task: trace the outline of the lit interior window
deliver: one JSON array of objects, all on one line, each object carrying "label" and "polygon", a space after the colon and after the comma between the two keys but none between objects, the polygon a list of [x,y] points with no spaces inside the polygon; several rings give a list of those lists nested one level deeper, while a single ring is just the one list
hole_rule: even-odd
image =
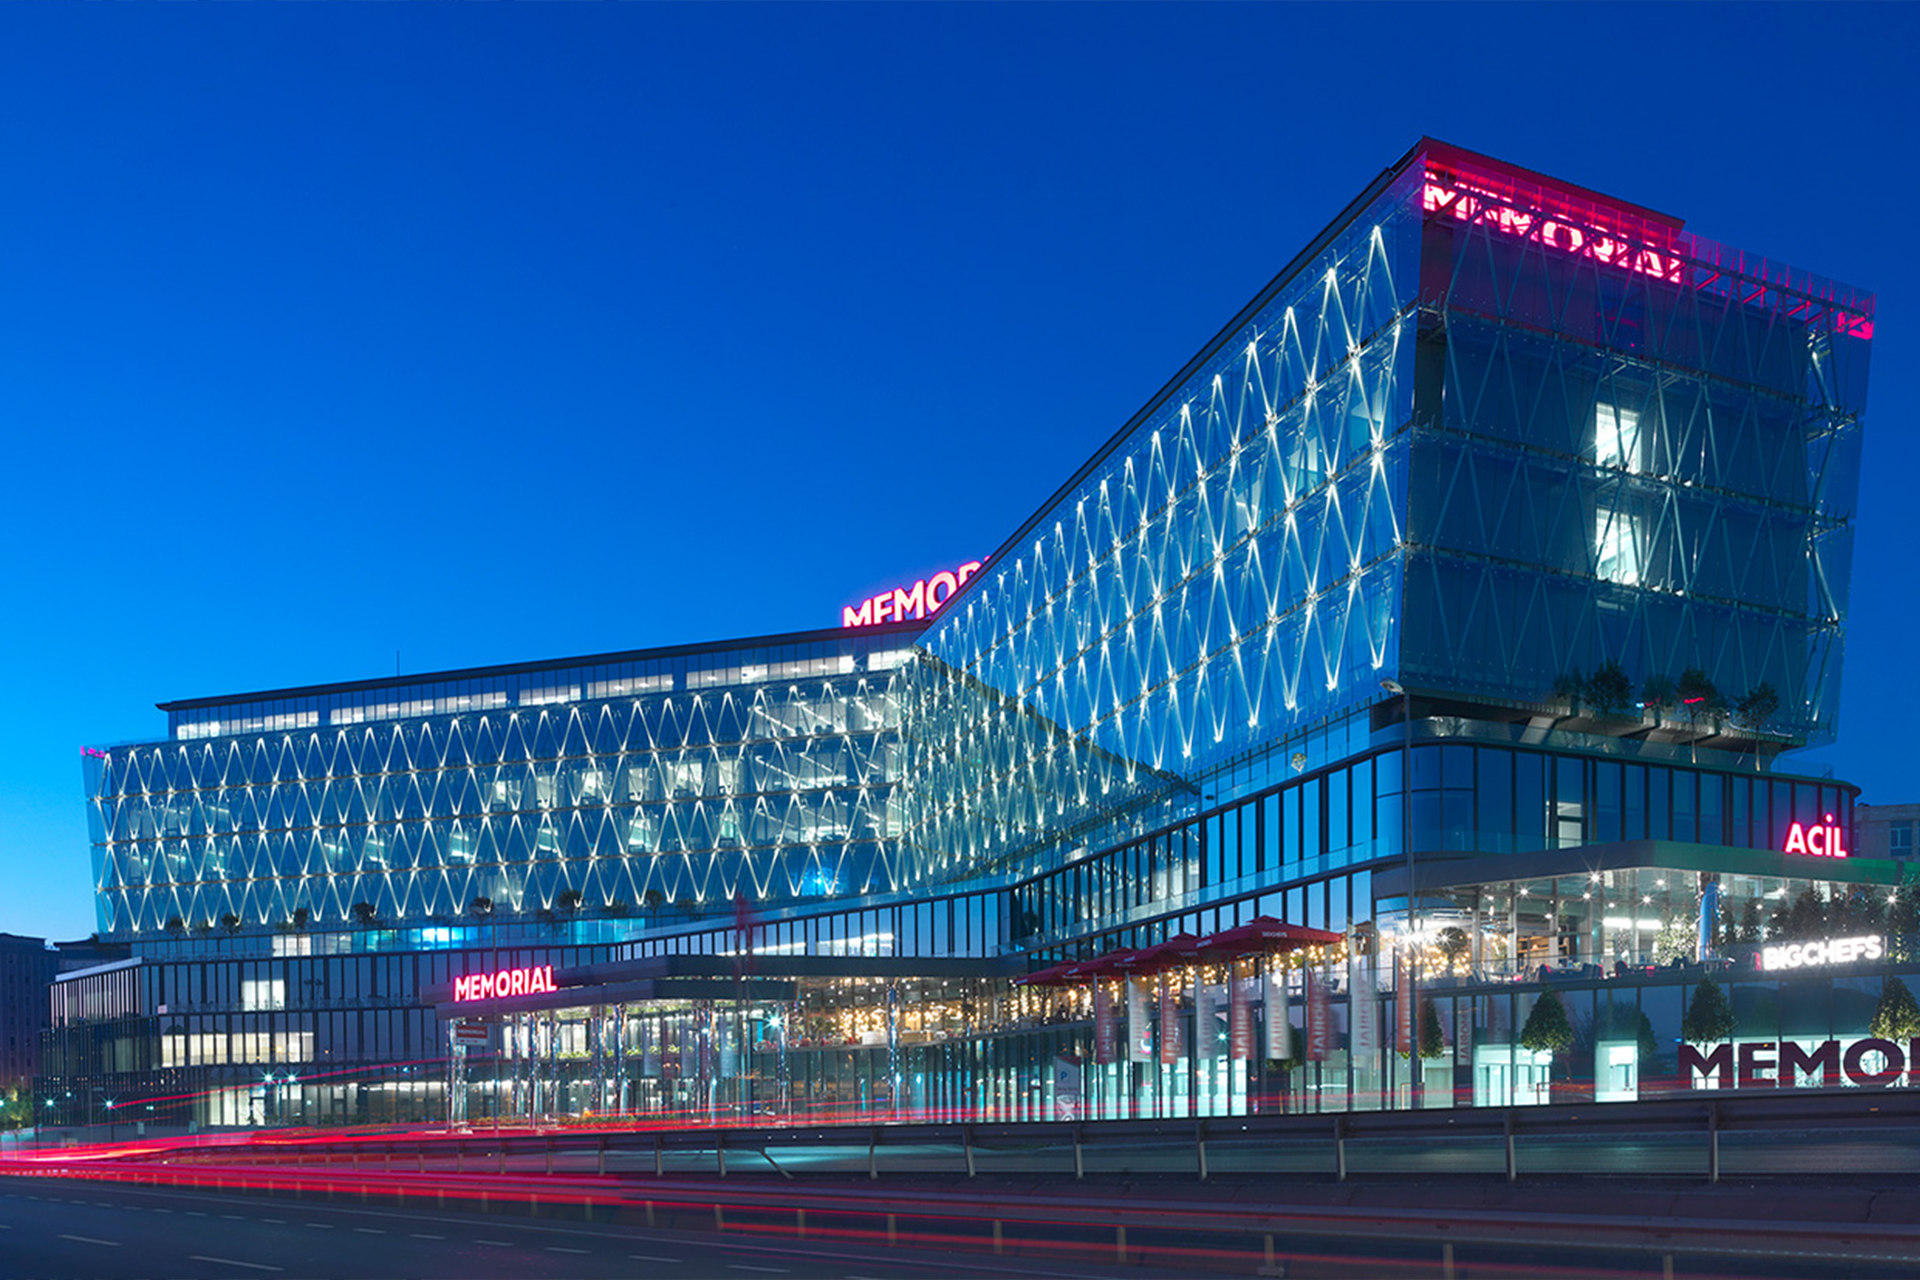
[{"label": "lit interior window", "polygon": [[1594,438],[1595,460],[1601,466],[1623,467],[1630,472],[1638,472],[1639,417],[1638,412],[1603,402],[1596,405]]},{"label": "lit interior window", "polygon": [[1595,517],[1595,573],[1600,578],[1625,585],[1637,585],[1641,582],[1638,518],[1628,513],[1603,511]]}]

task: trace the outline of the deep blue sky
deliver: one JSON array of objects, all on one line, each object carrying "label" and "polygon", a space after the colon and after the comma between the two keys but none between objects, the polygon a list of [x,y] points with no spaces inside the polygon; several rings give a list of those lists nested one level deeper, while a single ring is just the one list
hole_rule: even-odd
[{"label": "deep blue sky", "polygon": [[1879,309],[1840,745],[1814,755],[1882,801],[1920,799],[1907,760],[1916,717],[1912,521],[1916,467],[1914,82],[1920,15],[1914,6],[918,7],[407,6],[7,7],[0,20],[0,400],[8,483],[0,514],[8,693],[0,702],[0,930],[73,937],[94,927],[78,747],[160,735],[159,700],[386,674],[414,671],[833,625],[839,604],[993,548],[1367,181],[1425,132],[1684,216],[1696,231],[1879,291]]}]

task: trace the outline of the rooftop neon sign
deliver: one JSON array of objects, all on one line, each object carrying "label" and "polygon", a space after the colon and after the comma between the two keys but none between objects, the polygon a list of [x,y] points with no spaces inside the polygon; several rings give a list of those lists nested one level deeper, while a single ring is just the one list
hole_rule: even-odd
[{"label": "rooftop neon sign", "polygon": [[1423,211],[1428,214],[1444,213],[1463,223],[1488,226],[1501,233],[1533,242],[1567,255],[1581,257],[1676,284],[1683,282],[1684,261],[1677,255],[1649,245],[1633,243],[1617,231],[1595,226],[1591,217],[1578,222],[1512,206],[1497,192],[1430,168],[1423,189]]},{"label": "rooftop neon sign", "polygon": [[[1447,165],[1427,164],[1421,207],[1428,216],[1438,215],[1539,244],[1542,248],[1675,284],[1688,283],[1687,264],[1674,241],[1678,230],[1625,210],[1617,210],[1620,225],[1607,226],[1603,207],[1589,200],[1574,200],[1555,212],[1516,205],[1510,195],[1498,189],[1499,178],[1478,180]],[[1806,298],[1791,313],[1798,318],[1819,305],[1830,306],[1838,331],[1870,341],[1874,333],[1871,317]],[[1753,301],[1771,292],[1769,285],[1753,280],[1744,301]],[[1639,224],[1630,232],[1626,224]]]},{"label": "rooftop neon sign", "polygon": [[842,625],[847,628],[874,625],[891,621],[921,620],[934,615],[982,566],[983,561],[971,561],[952,571],[941,571],[908,587],[897,587],[880,593],[864,601],[858,606],[842,606]]}]

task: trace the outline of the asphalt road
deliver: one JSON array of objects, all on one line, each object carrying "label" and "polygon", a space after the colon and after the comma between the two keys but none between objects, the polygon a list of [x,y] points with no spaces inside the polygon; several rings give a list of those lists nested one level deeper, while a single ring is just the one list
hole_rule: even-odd
[{"label": "asphalt road", "polygon": [[[956,1280],[1091,1280],[1112,1275],[1114,1267],[1044,1259],[937,1253],[921,1250],[761,1241],[710,1233],[637,1230],[579,1222],[543,1222],[516,1215],[464,1215],[404,1210],[376,1202],[365,1206],[120,1186],[54,1179],[9,1178],[0,1183],[0,1276],[8,1280],[133,1280],[137,1278],[264,1280],[269,1277],[374,1280],[385,1277],[517,1277],[569,1280],[621,1277],[625,1280],[932,1280],[948,1276]],[[1129,1264],[1127,1274],[1148,1280],[1193,1272]]]},{"label": "asphalt road", "polygon": [[1617,1248],[1602,1251],[1553,1243],[1462,1238],[1443,1256],[1434,1238],[1413,1241],[1320,1231],[1281,1243],[1278,1267],[1265,1271],[1254,1253],[1206,1255],[1206,1241],[1161,1242],[1120,1265],[1082,1234],[1081,1253],[1066,1259],[1031,1241],[1008,1241],[1009,1254],[997,1257],[978,1239],[967,1249],[892,1248],[882,1240],[805,1240],[738,1230],[665,1230],[528,1216],[523,1212],[451,1213],[374,1200],[364,1204],[22,1177],[0,1180],[0,1280],[67,1280],[331,1278],[349,1280],[401,1277],[670,1280],[1015,1280],[1103,1280],[1120,1275],[1156,1280],[1205,1275],[1283,1275],[1295,1280],[1540,1278],[1544,1280],[1646,1280],[1667,1276],[1694,1280],[1912,1277],[1914,1261],[1905,1253],[1839,1263],[1785,1242],[1778,1249],[1724,1255]]}]

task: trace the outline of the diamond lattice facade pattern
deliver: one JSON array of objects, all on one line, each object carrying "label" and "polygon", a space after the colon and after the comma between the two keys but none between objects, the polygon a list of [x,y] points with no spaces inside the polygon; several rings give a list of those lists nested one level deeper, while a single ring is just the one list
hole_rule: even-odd
[{"label": "diamond lattice facade pattern", "polygon": [[597,681],[549,671],[510,689],[502,676],[444,682],[415,700],[492,708],[363,721],[366,698],[314,697],[210,712],[232,719],[313,716],[312,728],[203,737],[204,715],[175,711],[177,741],[90,756],[98,892],[106,930],[149,931],[230,921],[237,927],[278,924],[305,910],[316,924],[343,923],[361,902],[380,920],[415,924],[464,916],[478,897],[505,913],[663,903],[688,907],[888,890],[900,884],[890,810],[897,766],[890,667],[903,650],[900,637],[835,635],[791,654],[715,654],[709,663],[597,682],[661,692],[585,698]]},{"label": "diamond lattice facade pattern", "polygon": [[1001,549],[928,632],[902,692],[908,755],[903,801],[909,862],[939,876],[1107,843],[1151,815],[1274,780],[1247,758],[1294,751],[1314,727],[1382,700],[1384,680],[1429,693],[1521,708],[1546,702],[1559,675],[1616,661],[1637,682],[1698,667],[1733,697],[1769,684],[1780,706],[1762,730],[1784,744],[1826,740],[1833,735],[1873,299],[1688,234],[1677,223],[1430,143],[1359,199]]}]

